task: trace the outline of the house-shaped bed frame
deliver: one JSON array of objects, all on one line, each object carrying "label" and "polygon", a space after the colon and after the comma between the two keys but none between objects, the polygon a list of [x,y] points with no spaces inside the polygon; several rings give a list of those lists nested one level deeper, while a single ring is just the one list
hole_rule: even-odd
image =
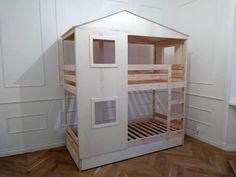
[{"label": "house-shaped bed frame", "polygon": [[[65,132],[67,148],[79,169],[83,170],[126,159],[183,144],[184,138],[185,121],[186,69],[186,47],[187,35],[134,14],[127,11],[122,11],[72,28],[62,36],[63,52],[64,87],[65,95]],[[151,104],[152,108],[149,116],[130,120],[128,114],[128,106],[129,94],[137,93],[146,91],[151,97]],[[129,45],[140,46],[147,46],[151,47],[151,60],[147,61],[144,56],[141,61],[130,61],[130,56]],[[71,115],[68,110],[73,99],[76,100],[76,118],[78,123],[75,128],[71,126],[70,119]],[[168,63],[164,62],[165,48],[174,47],[173,59]],[[166,112],[160,112],[157,105],[159,98],[158,91],[163,92],[160,98],[164,99]],[[172,110],[178,110],[177,113]]]}]

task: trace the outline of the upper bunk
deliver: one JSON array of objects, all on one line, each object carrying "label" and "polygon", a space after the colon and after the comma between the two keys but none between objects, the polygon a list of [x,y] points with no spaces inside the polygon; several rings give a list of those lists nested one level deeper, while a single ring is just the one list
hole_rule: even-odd
[{"label": "upper bunk", "polygon": [[[129,92],[145,90],[155,90],[173,88],[182,88],[186,86],[186,43],[188,35],[137,15],[127,11],[122,11],[73,27],[66,32],[62,37],[63,46],[66,43],[73,44],[74,51],[69,50],[70,53],[76,53],[75,45],[76,41],[81,39],[76,34],[76,28],[87,30],[98,31],[99,35],[106,31],[112,30],[124,32],[128,37],[128,72],[128,90]],[[76,87],[79,87],[78,82],[76,86],[76,70],[75,61],[73,62],[64,62],[63,68],[64,72],[65,90],[75,95],[77,91]],[[173,48],[172,59],[167,61],[165,56],[167,48]],[[148,50],[152,55],[139,54],[131,55],[132,51],[142,51],[143,49]],[[99,39],[99,50],[105,51],[103,46],[108,41],[105,39],[101,41],[102,35]],[[136,46],[137,50],[131,50]],[[90,44],[90,48],[95,45]],[[104,53],[100,56],[106,56]]]},{"label": "upper bunk", "polygon": [[181,88],[185,87],[185,74],[184,65],[178,64],[156,64],[142,65],[138,64],[140,65],[129,65],[128,68],[128,90],[129,92],[136,91],[157,90],[161,90],[170,88],[172,89],[177,88]]}]

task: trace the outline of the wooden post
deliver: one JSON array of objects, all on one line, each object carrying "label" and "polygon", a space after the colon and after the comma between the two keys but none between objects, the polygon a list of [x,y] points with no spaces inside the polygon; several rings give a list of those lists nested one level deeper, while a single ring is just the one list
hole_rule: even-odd
[{"label": "wooden post", "polygon": [[[160,62],[162,62],[162,50],[160,50],[160,47],[155,46],[157,45],[153,45],[153,64],[157,64],[158,63],[157,60]],[[156,114],[156,92],[154,89],[152,92],[153,104],[152,102],[153,110],[153,114],[152,118],[154,119]]]},{"label": "wooden post", "polygon": [[157,91],[153,90],[152,94],[153,98],[153,114],[152,118],[154,119],[155,118],[156,110],[156,96],[155,92]]},{"label": "wooden post", "polygon": [[172,69],[172,65],[169,65],[168,70],[168,101],[167,116],[167,138],[168,138],[170,133],[171,119],[171,83],[172,71],[171,73]]},{"label": "wooden post", "polygon": [[68,126],[68,115],[67,117],[68,109],[67,111],[68,107],[68,101],[67,94],[68,94],[66,90],[64,92],[64,111],[65,125],[66,129]]},{"label": "wooden post", "polygon": [[163,50],[164,52],[163,48],[156,45],[154,45],[155,55],[154,54],[155,60],[155,64],[163,64],[163,53],[164,55]]},{"label": "wooden post", "polygon": [[183,54],[183,45],[181,44],[177,45],[175,45],[175,50],[174,59],[174,63],[171,64],[183,64],[185,63],[182,63],[183,57],[184,57]]},{"label": "wooden post", "polygon": [[[184,83],[185,81],[185,86],[182,90],[183,98],[183,125],[182,127],[184,132],[185,132],[186,122],[186,91],[187,75],[187,41],[185,41],[182,48],[182,64],[184,64],[184,74],[185,72],[183,79]],[[182,140],[183,140],[182,144],[184,145],[184,139],[185,133],[183,133],[183,137]]]}]

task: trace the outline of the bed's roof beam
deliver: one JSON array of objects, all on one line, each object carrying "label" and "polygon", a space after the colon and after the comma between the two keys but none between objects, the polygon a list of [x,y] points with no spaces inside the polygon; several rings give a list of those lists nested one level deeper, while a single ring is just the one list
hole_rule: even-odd
[{"label": "bed's roof beam", "polygon": [[74,40],[75,39],[74,34],[75,31],[73,27],[72,29],[71,29],[65,33],[62,37],[63,40]]}]

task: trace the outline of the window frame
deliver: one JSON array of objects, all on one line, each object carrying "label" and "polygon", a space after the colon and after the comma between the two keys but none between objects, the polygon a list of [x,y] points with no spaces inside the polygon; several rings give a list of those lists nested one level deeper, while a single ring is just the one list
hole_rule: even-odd
[{"label": "window frame", "polygon": [[[101,128],[113,126],[118,125],[117,119],[118,117],[118,98],[117,96],[113,96],[111,97],[95,98],[91,98],[92,114],[92,128]],[[95,114],[95,103],[100,102],[104,102],[106,101],[115,101],[115,120],[114,122],[99,124],[96,125]]]},{"label": "window frame", "polygon": [[[117,40],[115,36],[101,35],[90,35],[90,47],[89,45],[90,49],[90,67],[99,68],[99,67],[103,68],[118,67],[117,64],[117,51],[116,46]],[[109,63],[102,64],[98,64],[94,63],[94,54],[93,56],[94,52],[93,45],[93,40],[109,40],[114,41],[115,49],[115,63],[113,64],[107,64]]]}]

